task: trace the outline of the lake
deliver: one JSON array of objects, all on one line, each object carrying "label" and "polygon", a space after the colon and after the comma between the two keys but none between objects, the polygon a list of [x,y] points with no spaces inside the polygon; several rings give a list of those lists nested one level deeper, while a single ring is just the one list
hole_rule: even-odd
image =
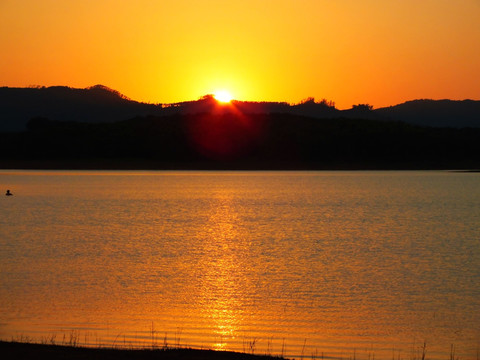
[{"label": "lake", "polygon": [[[480,174],[439,171],[329,172],[49,171],[1,170],[0,179],[0,339],[28,340],[96,346],[137,347],[185,346],[289,356],[298,358],[419,359],[425,342],[427,359],[451,359],[451,345],[459,359],[477,359],[480,343]],[[8,188],[15,196],[3,196]]]}]

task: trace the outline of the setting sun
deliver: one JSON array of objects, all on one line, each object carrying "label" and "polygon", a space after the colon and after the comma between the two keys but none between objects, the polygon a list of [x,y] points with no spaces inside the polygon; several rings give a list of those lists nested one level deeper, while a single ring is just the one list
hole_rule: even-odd
[{"label": "setting sun", "polygon": [[223,90],[218,90],[220,91],[216,91],[214,94],[215,99],[220,102],[226,103],[230,102],[233,98],[229,91]]}]

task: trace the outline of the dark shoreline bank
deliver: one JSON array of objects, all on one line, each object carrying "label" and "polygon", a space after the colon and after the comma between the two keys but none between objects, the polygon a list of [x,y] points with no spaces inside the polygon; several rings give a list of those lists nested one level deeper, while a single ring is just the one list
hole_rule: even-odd
[{"label": "dark shoreline bank", "polygon": [[44,118],[34,118],[28,124],[26,131],[15,133],[0,133],[0,168],[6,169],[111,170],[446,170],[480,169],[480,128],[434,128],[415,126],[404,123],[342,118],[334,119],[318,119],[289,114],[248,114],[244,115],[203,113],[194,115],[178,115],[166,117],[139,117],[119,122],[98,124],[55,121]]},{"label": "dark shoreline bank", "polygon": [[467,161],[458,163],[445,162],[427,163],[390,163],[386,162],[358,163],[307,163],[261,162],[257,163],[235,162],[213,162],[169,163],[136,159],[88,159],[80,160],[76,159],[70,160],[23,160],[0,160],[0,170],[103,170],[108,171],[112,170],[127,171],[239,171],[383,171],[398,171],[445,170],[459,172],[480,172],[479,164]]},{"label": "dark shoreline bank", "polygon": [[77,360],[91,359],[114,360],[128,359],[135,360],[157,359],[166,360],[205,360],[209,359],[216,360],[264,360],[281,359],[280,357],[263,355],[255,355],[242,353],[223,351],[208,350],[184,349],[150,349],[133,350],[105,348],[93,348],[27,343],[0,341],[0,352],[2,359],[11,360],[35,359],[42,360],[64,360],[68,359]]}]

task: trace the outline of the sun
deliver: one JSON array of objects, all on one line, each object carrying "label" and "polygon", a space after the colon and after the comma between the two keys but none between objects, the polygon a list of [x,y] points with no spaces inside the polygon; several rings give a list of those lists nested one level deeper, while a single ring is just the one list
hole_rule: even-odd
[{"label": "sun", "polygon": [[215,92],[214,93],[214,98],[218,101],[224,103],[230,103],[233,98],[229,91],[223,90],[219,90]]}]

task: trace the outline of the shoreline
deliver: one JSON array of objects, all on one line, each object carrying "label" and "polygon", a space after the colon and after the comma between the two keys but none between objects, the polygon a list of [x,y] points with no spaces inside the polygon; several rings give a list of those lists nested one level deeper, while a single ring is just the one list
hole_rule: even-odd
[{"label": "shoreline", "polygon": [[480,172],[478,164],[469,162],[461,163],[389,163],[293,163],[269,163],[261,162],[257,163],[231,162],[213,162],[169,163],[131,159],[93,159],[67,161],[55,160],[0,160],[0,170],[60,170],[73,171],[77,170],[134,171],[427,171],[432,170],[458,172]]},{"label": "shoreline", "polygon": [[48,344],[43,344],[0,340],[0,352],[2,355],[2,359],[11,360],[35,359],[40,360],[63,360],[67,359],[82,360],[92,359],[113,360],[125,359],[136,360],[156,359],[165,360],[205,360],[209,359],[216,360],[263,360],[284,359],[279,356],[259,355],[227,351],[205,350],[186,348],[181,348],[127,349],[103,348]]}]

